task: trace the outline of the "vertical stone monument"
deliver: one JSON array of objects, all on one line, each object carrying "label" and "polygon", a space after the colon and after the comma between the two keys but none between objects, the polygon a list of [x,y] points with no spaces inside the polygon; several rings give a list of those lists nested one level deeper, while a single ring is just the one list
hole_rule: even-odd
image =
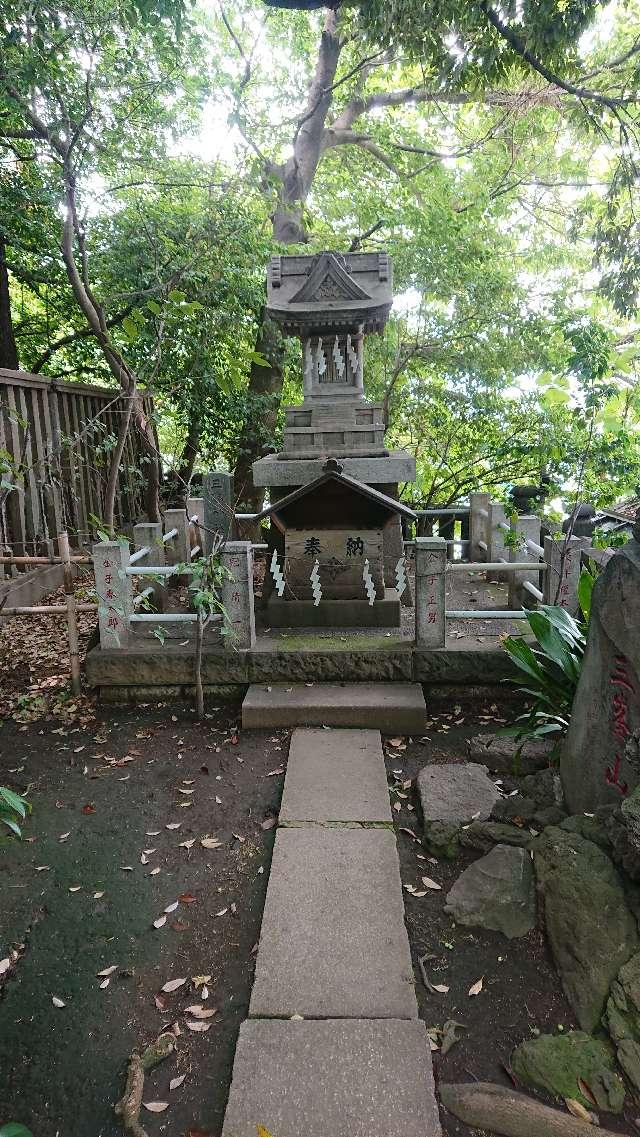
[{"label": "vertical stone monument", "polygon": [[632,539],[609,560],[594,586],[587,646],[580,678],[573,706],[570,726],[561,759],[561,775],[566,800],[572,812],[592,811],[599,805],[620,803],[640,782],[640,510],[634,526]]},{"label": "vertical stone monument", "polygon": [[[325,252],[315,255],[272,257],[267,282],[267,314],[281,325],[285,334],[299,337],[302,345],[303,404],[286,407],[283,452],[260,459],[252,465],[254,485],[268,488],[271,503],[320,477],[327,458],[339,458],[345,475],[367,485],[388,497],[397,497],[399,483],[415,480],[415,458],[403,451],[390,453],[384,442],[385,427],[382,404],[368,403],[365,397],[364,339],[366,335],[383,331],[393,300],[391,260],[386,253],[347,253]],[[394,588],[396,565],[403,551],[400,515],[384,531],[384,574],[386,586]]]}]

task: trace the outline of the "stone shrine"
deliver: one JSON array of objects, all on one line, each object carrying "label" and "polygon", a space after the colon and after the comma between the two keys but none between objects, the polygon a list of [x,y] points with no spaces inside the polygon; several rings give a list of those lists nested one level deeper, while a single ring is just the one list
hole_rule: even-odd
[{"label": "stone shrine", "polygon": [[277,595],[271,595],[267,604],[267,618],[271,626],[311,625],[350,626],[397,626],[400,621],[400,603],[398,590],[385,588],[385,577],[393,576],[395,583],[402,582],[405,568],[398,569],[398,560],[385,564],[384,533],[401,518],[416,520],[413,511],[401,503],[344,474],[338,459],[328,459],[318,478],[271,504],[258,516],[258,520],[270,517],[272,525],[284,538],[284,552],[281,557],[274,548],[270,568]]},{"label": "stone shrine", "polygon": [[[388,499],[396,499],[399,483],[415,480],[415,459],[405,451],[389,452],[384,443],[385,426],[382,405],[366,402],[364,387],[364,336],[383,331],[393,301],[391,260],[386,253],[347,253],[325,252],[315,255],[273,256],[267,280],[267,313],[286,333],[302,340],[303,404],[286,407],[283,450],[253,463],[254,486],[268,489],[271,503],[320,477],[327,458],[339,458],[346,477],[369,486]],[[400,509],[389,523],[383,527],[383,571],[386,588],[395,587],[394,569],[403,552]]]},{"label": "stone shrine", "polygon": [[561,758],[561,776],[566,800],[572,812],[592,811],[600,805],[621,803],[640,782],[640,558],[640,511],[634,526],[632,539],[610,559],[595,584],[593,592],[587,646],[572,711],[570,726]]}]

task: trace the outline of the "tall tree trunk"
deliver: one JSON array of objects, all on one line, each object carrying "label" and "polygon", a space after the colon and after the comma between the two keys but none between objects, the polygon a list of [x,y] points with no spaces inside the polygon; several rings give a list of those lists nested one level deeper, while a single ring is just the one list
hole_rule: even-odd
[{"label": "tall tree trunk", "polygon": [[254,486],[252,464],[273,441],[282,390],[285,345],[279,327],[263,313],[256,342],[256,352],[270,362],[268,367],[253,363],[251,368],[245,417],[239,441],[234,476],[234,494],[242,512],[259,512],[264,496],[264,489]]},{"label": "tall tree trunk", "polygon": [[4,238],[0,234],[0,367],[16,370],[19,368],[19,360],[12,319],[8,272],[6,260],[6,246]]},{"label": "tall tree trunk", "polygon": [[[280,182],[278,201],[272,220],[274,240],[281,244],[295,245],[309,240],[304,225],[303,211],[321,156],[326,121],[333,97],[332,89],[343,44],[338,35],[338,16],[334,9],[327,10],[319,46],[315,72],[309,87],[306,107],[299,117],[293,140],[293,155],[284,163],[269,170],[278,177]],[[282,392],[284,352],[283,335],[264,314],[256,338],[256,351],[269,361],[269,367],[251,366],[245,422],[240,436],[234,478],[235,494],[249,513],[261,509],[265,491],[254,486],[251,467],[273,435]]]}]

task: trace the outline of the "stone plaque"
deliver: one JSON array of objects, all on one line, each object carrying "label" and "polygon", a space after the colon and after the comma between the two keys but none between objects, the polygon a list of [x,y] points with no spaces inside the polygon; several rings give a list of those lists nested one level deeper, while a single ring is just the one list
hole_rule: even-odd
[{"label": "stone plaque", "polygon": [[570,725],[561,760],[561,776],[567,802],[572,812],[592,811],[601,804],[617,803],[640,783],[640,558],[640,524],[637,519],[634,531],[635,538],[610,559],[594,586],[588,640],[580,679],[573,706]]},{"label": "stone plaque", "polygon": [[363,572],[365,560],[369,561],[369,568],[378,599],[382,599],[384,594],[383,567],[383,538],[381,530],[341,530],[311,529],[307,530],[291,529],[285,533],[285,575],[291,594],[300,599],[312,597],[310,577],[314,564],[318,560],[323,599],[365,599]]},{"label": "stone plaque", "polygon": [[231,536],[234,512],[233,505],[233,480],[231,474],[221,471],[213,471],[204,475],[203,480],[204,535],[205,549],[206,554],[210,552],[214,533],[222,533],[226,539]]}]

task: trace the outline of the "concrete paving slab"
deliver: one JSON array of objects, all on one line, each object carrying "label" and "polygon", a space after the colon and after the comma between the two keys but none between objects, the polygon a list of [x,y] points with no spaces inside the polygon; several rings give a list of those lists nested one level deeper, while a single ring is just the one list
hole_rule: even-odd
[{"label": "concrete paving slab", "polygon": [[298,728],[294,731],[291,741],[282,804],[279,817],[280,825],[298,822],[378,822],[391,823],[392,819],[380,734],[378,730]]},{"label": "concrete paving slab", "polygon": [[251,1017],[289,1017],[294,1014],[322,1018],[416,1018],[417,1010],[394,833],[384,828],[360,829],[315,826],[279,829],[276,838],[250,1006]]},{"label": "concrete paving slab", "polygon": [[303,684],[276,684],[270,685],[254,684],[249,688],[242,707],[242,728],[262,728],[289,726],[335,726],[380,729],[383,733],[402,734],[423,733],[425,726],[426,708],[421,685],[413,683],[323,683],[310,686]]},{"label": "concrete paving slab", "polygon": [[333,1021],[248,1021],[241,1026],[222,1137],[255,1137],[259,1124],[277,1137],[438,1137],[441,1133],[433,1085],[432,1062],[424,1023],[416,1021]]}]

